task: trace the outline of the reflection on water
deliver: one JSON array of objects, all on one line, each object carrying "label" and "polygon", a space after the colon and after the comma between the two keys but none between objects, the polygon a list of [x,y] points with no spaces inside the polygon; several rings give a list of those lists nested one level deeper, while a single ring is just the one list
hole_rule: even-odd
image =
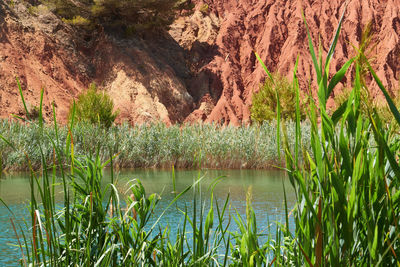
[{"label": "reflection on water", "polygon": [[[195,180],[199,177],[204,177],[201,183],[202,194],[206,200],[207,192],[214,179],[224,176],[214,190],[214,197],[221,206],[229,193],[232,213],[236,210],[245,218],[246,194],[248,188],[252,186],[252,201],[257,219],[257,224],[260,230],[266,229],[269,223],[283,220],[284,211],[283,207],[283,181],[285,185],[289,207],[293,207],[295,200],[294,193],[284,173],[279,171],[239,170],[207,170],[200,173],[196,171],[181,170],[175,172],[175,188],[177,192],[181,192]],[[127,182],[133,179],[141,179],[147,193],[160,193],[162,199],[156,212],[155,217],[160,214],[174,197],[173,191],[172,172],[164,170],[123,170],[116,174],[116,184],[122,195],[128,187]],[[0,197],[16,215],[19,223],[23,223],[23,218],[30,219],[26,217],[30,194],[29,180],[27,174],[9,175],[0,181]],[[10,212],[1,203],[0,208],[0,266],[19,266],[18,260],[21,256],[18,248],[14,245],[18,243],[10,221]],[[164,226],[168,225],[173,226],[178,225],[182,218],[181,214],[174,205],[165,215],[160,223]],[[187,207],[190,214],[193,207],[193,193],[190,191],[179,200],[178,207],[182,208]],[[62,201],[62,187],[58,183],[55,187],[58,201]],[[104,180],[104,186],[111,181],[107,174]],[[173,227],[170,231],[172,235],[177,227]]]}]

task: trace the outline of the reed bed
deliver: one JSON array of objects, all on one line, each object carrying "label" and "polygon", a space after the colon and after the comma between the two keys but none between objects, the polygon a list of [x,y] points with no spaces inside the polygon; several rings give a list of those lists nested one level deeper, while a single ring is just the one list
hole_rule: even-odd
[{"label": "reed bed", "polygon": [[[268,169],[283,162],[283,157],[279,158],[276,149],[276,122],[272,121],[259,125],[243,126],[239,127],[229,126],[224,127],[213,124],[175,125],[167,127],[163,123],[138,126],[133,127],[128,125],[115,126],[107,129],[96,125],[79,123],[73,127],[72,132],[74,147],[76,155],[87,155],[99,150],[101,160],[106,160],[109,156],[110,151],[120,154],[115,160],[114,164],[121,168],[176,168],[196,168],[200,165],[205,168],[229,168]],[[37,124],[24,124],[2,120],[0,124],[0,133],[13,144],[16,149],[11,149],[6,143],[0,143],[0,152],[3,168],[7,170],[29,170],[24,154],[29,154],[31,165],[36,169],[40,168],[42,160],[37,140],[42,139],[43,146],[42,151],[47,163],[52,163],[54,156],[54,149],[50,141],[56,137],[54,126],[46,125],[41,129]],[[303,142],[307,148],[309,141],[310,124],[304,121],[301,126],[303,133]],[[291,146],[294,146],[295,122],[289,122],[286,127]],[[68,136],[68,126],[58,128],[60,144],[65,144]],[[44,137],[41,131],[45,132]]]},{"label": "reed bed", "polygon": [[[339,35],[346,7],[324,62],[322,58],[322,52],[315,53],[311,36],[306,23],[310,52],[317,76],[318,92],[318,101],[311,100],[308,117],[311,123],[311,147],[312,155],[305,155],[306,160],[300,164],[299,155],[301,148],[301,136],[299,100],[299,86],[296,74],[297,62],[294,73],[293,85],[297,92],[296,101],[296,140],[294,150],[284,141],[287,174],[296,192],[297,200],[293,213],[295,224],[294,234],[290,233],[287,226],[281,229],[287,243],[284,257],[277,261],[277,265],[310,266],[400,266],[400,177],[399,154],[400,141],[398,133],[395,129],[400,125],[400,114],[389,94],[363,53],[362,44],[354,57],[348,60],[336,74],[329,74],[329,67]],[[334,88],[352,65],[354,73],[353,88],[348,98],[332,115],[328,115],[326,104]],[[393,118],[393,124],[384,124],[376,109],[361,96],[368,90],[365,80],[372,79],[376,82],[384,96]],[[361,110],[361,105],[365,105],[368,110],[364,114]],[[320,124],[316,114],[320,116]]]}]

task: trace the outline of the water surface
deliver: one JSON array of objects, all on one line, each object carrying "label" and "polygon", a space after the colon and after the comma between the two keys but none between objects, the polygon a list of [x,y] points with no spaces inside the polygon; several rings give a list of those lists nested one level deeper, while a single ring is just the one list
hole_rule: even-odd
[{"label": "water surface", "polygon": [[[294,207],[295,197],[288,180],[283,172],[277,171],[253,170],[215,170],[195,171],[182,170],[175,172],[175,191],[180,192],[193,183],[199,177],[204,177],[201,182],[202,195],[207,198],[210,186],[216,178],[223,176],[214,191],[214,197],[221,206],[229,193],[232,213],[236,209],[245,219],[246,196],[249,186],[252,192],[252,204],[256,214],[258,227],[260,231],[266,230],[270,224],[276,221],[283,221],[284,209],[283,181],[285,185],[289,208]],[[156,218],[166,207],[174,197],[173,191],[172,172],[165,170],[123,170],[115,174],[117,188],[123,195],[128,187],[127,182],[133,179],[141,179],[147,193],[159,193],[162,199],[154,216]],[[0,182],[0,197],[9,207],[15,215],[17,223],[24,224],[23,220],[30,220],[27,211],[30,195],[29,179],[26,173],[5,176]],[[10,221],[11,214],[4,205],[0,204],[0,266],[19,266],[18,260],[22,257],[17,245],[17,239]],[[172,234],[182,220],[182,216],[175,206],[168,209],[161,221],[162,226],[170,225]],[[178,207],[188,207],[189,214],[193,209],[193,192],[191,190],[178,201]],[[60,192],[56,198],[62,202],[62,189],[59,185],[56,191]],[[104,180],[104,185],[110,182],[110,177],[106,174]]]}]

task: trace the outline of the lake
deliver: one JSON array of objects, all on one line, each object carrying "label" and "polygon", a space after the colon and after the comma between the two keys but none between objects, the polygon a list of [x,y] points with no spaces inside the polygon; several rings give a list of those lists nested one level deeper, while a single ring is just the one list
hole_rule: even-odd
[{"label": "lake", "polygon": [[[246,199],[247,188],[252,187],[252,203],[256,214],[259,231],[265,231],[271,223],[277,221],[284,222],[284,206],[283,181],[285,185],[289,210],[293,207],[295,200],[294,192],[284,172],[280,171],[250,170],[206,170],[200,171],[180,170],[175,172],[175,191],[180,192],[193,183],[199,176],[204,177],[201,183],[202,196],[207,200],[209,186],[215,178],[222,176],[220,183],[215,187],[214,197],[221,206],[229,193],[231,203],[231,212],[233,216],[236,209],[245,219]],[[140,179],[146,190],[146,194],[155,193],[161,194],[161,200],[156,213],[155,218],[162,212],[174,197],[173,191],[172,172],[167,170],[123,170],[116,173],[116,182],[118,190],[123,194],[126,190],[128,181],[135,179]],[[18,222],[23,224],[23,219],[29,220],[27,210],[30,195],[29,180],[27,173],[21,173],[5,176],[0,181],[0,198],[6,203],[16,216]],[[10,219],[10,213],[4,205],[0,203],[0,266],[19,266],[20,250],[16,245],[17,241]],[[160,222],[164,226],[168,225],[173,226],[179,224],[182,220],[182,215],[174,206],[167,211]],[[189,191],[178,202],[179,207],[188,207],[189,214],[193,209],[193,192]],[[58,199],[62,200],[61,186],[59,190]],[[104,186],[110,182],[105,174]],[[275,229],[273,225],[270,233],[274,233]],[[171,235],[175,229],[171,226]],[[208,202],[205,207],[210,207]],[[233,225],[231,230],[235,230]]]}]

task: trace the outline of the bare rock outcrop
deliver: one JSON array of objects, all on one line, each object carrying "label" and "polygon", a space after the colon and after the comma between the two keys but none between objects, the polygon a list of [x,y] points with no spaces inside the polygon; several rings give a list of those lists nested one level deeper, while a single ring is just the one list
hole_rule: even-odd
[{"label": "bare rock outcrop", "polygon": [[[324,56],[328,51],[346,1],[322,1],[278,0],[256,1],[246,0],[230,1],[204,0],[197,3],[197,8],[207,5],[211,16],[218,16],[219,28],[214,43],[210,42],[216,49],[213,59],[202,67],[199,77],[204,73],[208,74],[209,80],[203,78],[202,82],[207,84],[214,83],[213,87],[203,94],[217,95],[212,111],[206,116],[201,112],[200,107],[191,114],[190,119],[194,121],[196,116],[207,121],[217,121],[236,124],[249,121],[250,116],[249,109],[253,92],[257,91],[266,76],[254,55],[254,50],[261,56],[269,69],[291,77],[297,56],[299,56],[298,74],[301,84],[302,90],[307,91],[309,83],[314,84],[315,76],[309,54],[307,36],[302,16],[303,10],[314,41],[314,45],[318,50],[318,40],[320,40]],[[373,50],[369,52],[369,56],[377,73],[389,90],[393,91],[397,89],[400,72],[400,0],[374,1],[351,0],[346,11],[342,30],[335,54],[330,67],[331,73],[336,71],[349,59],[356,54],[353,45],[357,47],[360,41],[362,31],[368,23],[372,23],[373,43],[377,44]],[[351,87],[350,80],[351,70],[347,76],[338,87],[339,90],[345,86]],[[377,96],[379,92],[376,86],[371,82],[372,95]],[[180,38],[175,38],[178,42],[183,43]],[[207,96],[203,101],[210,101]]]},{"label": "bare rock outcrop", "polygon": [[183,121],[193,111],[193,97],[187,92],[185,80],[190,76],[190,72],[186,67],[185,51],[170,36],[161,34],[147,40],[143,38],[119,38],[105,33],[100,27],[91,32],[77,31],[65,23],[43,6],[40,6],[33,11],[23,1],[15,1],[13,6],[0,2],[0,117],[8,117],[12,114],[24,115],[24,111],[19,95],[15,77],[19,77],[25,97],[30,106],[38,106],[40,91],[44,87],[44,107],[46,119],[52,119],[52,102],[56,104],[57,116],[60,122],[66,121],[70,104],[77,95],[88,87],[90,82],[96,82],[101,89],[108,91],[115,104],[115,108],[120,111],[119,122],[126,121],[132,124],[156,121],[161,121],[169,124]]},{"label": "bare rock outcrop", "polygon": [[[196,7],[192,14],[180,17],[172,24],[168,33],[163,33],[125,38],[105,32],[99,27],[92,31],[78,31],[65,23],[43,6],[32,9],[23,0],[14,0],[12,5],[0,1],[0,117],[9,117],[10,113],[22,115],[23,111],[16,84],[15,77],[20,77],[24,94],[31,106],[38,105],[41,87],[45,88],[44,107],[46,118],[51,119],[51,103],[56,103],[58,120],[66,122],[70,102],[93,81],[110,94],[120,112],[118,122],[127,121],[132,124],[153,121],[162,121],[168,124],[173,123],[203,121],[237,125],[249,121],[252,95],[264,80],[266,75],[254,56],[254,50],[260,55],[270,70],[291,77],[295,61],[299,55],[298,73],[302,91],[308,91],[310,85],[315,94],[315,75],[309,54],[307,36],[302,16],[304,11],[316,48],[319,40],[325,56],[342,13],[345,0],[333,1],[268,0],[264,1],[240,0],[194,0]],[[376,44],[368,55],[379,76],[390,91],[397,91],[400,72],[400,0],[370,1],[349,0],[341,34],[330,68],[333,73],[355,54],[354,46],[358,47],[362,31],[369,22],[372,26],[372,43]],[[349,71],[348,75],[337,88],[349,87],[353,71]],[[371,95],[378,97],[379,91],[370,78]]]}]

